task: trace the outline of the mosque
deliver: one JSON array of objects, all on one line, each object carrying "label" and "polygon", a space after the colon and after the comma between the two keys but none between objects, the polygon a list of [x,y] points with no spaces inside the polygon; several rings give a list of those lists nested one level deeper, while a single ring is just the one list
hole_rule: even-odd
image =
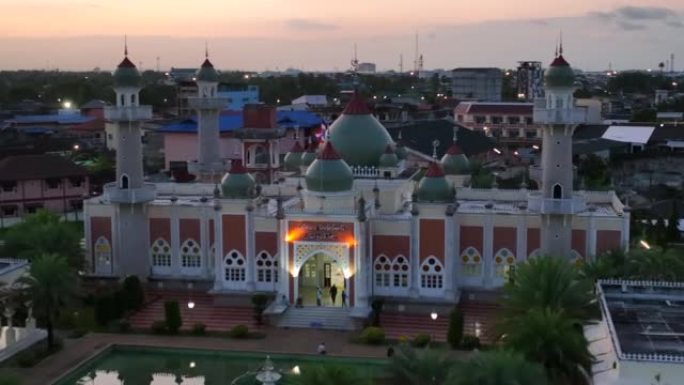
[{"label": "mosque", "polygon": [[[415,150],[408,148],[376,119],[360,95],[356,93],[321,141],[306,137],[282,158],[276,146],[283,133],[274,128],[275,109],[261,105],[246,108],[243,127],[237,134],[242,142],[240,159],[230,164],[220,157],[217,118],[226,101],[217,96],[218,75],[208,57],[197,72],[198,95],[189,101],[199,119],[197,158],[189,160],[190,170],[198,178],[196,183],[147,183],[144,178],[140,136],[141,124],[152,117],[151,107],[139,104],[140,73],[126,55],[114,73],[116,105],[105,108],[106,121],[117,128],[116,181],[105,186],[103,194],[84,203],[88,275],[95,277],[118,277],[136,275],[161,286],[187,281],[215,296],[247,295],[256,292],[272,293],[292,304],[314,305],[314,289],[334,286],[345,291],[352,314],[368,315],[370,299],[380,297],[397,301],[421,301],[427,303],[456,303],[464,293],[501,288],[517,264],[540,255],[559,255],[579,264],[611,249],[627,248],[629,239],[629,210],[612,191],[573,191],[572,133],[584,121],[583,110],[575,107],[573,98],[574,72],[560,51],[545,74],[545,98],[537,101],[534,108],[535,121],[544,125],[540,190],[475,189],[467,186],[469,163],[456,139],[444,156],[421,167],[410,159]],[[218,173],[225,174],[219,183],[211,177]]]}]

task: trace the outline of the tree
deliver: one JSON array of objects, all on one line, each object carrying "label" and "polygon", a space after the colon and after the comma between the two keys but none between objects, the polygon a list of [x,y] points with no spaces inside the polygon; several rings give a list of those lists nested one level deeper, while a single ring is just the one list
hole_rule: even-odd
[{"label": "tree", "polygon": [[461,342],[463,336],[463,332],[464,320],[463,314],[458,308],[454,308],[450,314],[449,325],[448,329],[447,340],[452,348],[454,349],[458,348]]},{"label": "tree", "polygon": [[668,221],[667,228],[667,237],[669,242],[675,242],[680,240],[680,233],[678,227],[678,223],[680,218],[676,201],[672,200],[672,210],[671,215]]},{"label": "tree", "polygon": [[372,385],[372,378],[364,376],[357,371],[346,367],[331,365],[315,365],[317,366],[303,367],[300,375],[288,375],[285,385],[349,385],[347,384]]},{"label": "tree", "polygon": [[391,358],[387,370],[392,385],[439,385],[444,384],[449,377],[454,364],[448,355],[428,349],[419,351],[402,344]]},{"label": "tree", "polygon": [[165,320],[167,328],[170,333],[174,334],[179,331],[183,324],[180,309],[179,303],[176,301],[168,301],[164,303],[165,315]]},{"label": "tree", "polygon": [[0,369],[0,385],[20,385],[22,382],[19,376],[12,372],[6,369]]},{"label": "tree", "polygon": [[566,259],[554,257],[539,257],[529,260],[516,268],[514,279],[508,282],[504,288],[505,295],[502,304],[507,317],[516,317],[532,308],[547,308],[553,311],[562,311],[569,316],[586,320],[594,309],[595,298],[593,292],[593,282],[580,276],[578,269]]},{"label": "tree", "polygon": [[506,351],[493,351],[474,354],[472,358],[452,372],[452,376],[448,382],[449,385],[518,385],[525,384],[546,385],[544,368],[538,364],[526,361],[521,355]]},{"label": "tree", "polygon": [[636,248],[628,252],[625,266],[626,270],[624,274],[624,278],[643,280],[654,280],[677,281],[684,280],[684,260],[678,251],[674,249],[666,250],[656,247],[650,249]]},{"label": "tree", "polygon": [[666,246],[667,242],[667,230],[664,219],[662,217],[658,217],[655,225],[654,232],[655,237],[654,242],[658,245],[662,247]]},{"label": "tree", "polygon": [[16,283],[20,290],[25,292],[32,304],[35,313],[38,318],[43,320],[47,330],[48,346],[51,350],[55,346],[54,331],[54,321],[58,314],[59,309],[75,295],[77,288],[77,278],[72,271],[64,257],[54,254],[45,254],[33,259],[27,275],[20,277]]},{"label": "tree", "polygon": [[580,275],[594,283],[599,279],[604,279],[615,278],[624,276],[624,266],[626,259],[625,253],[620,250],[613,250],[599,256],[593,260],[582,265]]},{"label": "tree", "polygon": [[36,213],[28,216],[21,222],[8,229],[4,237],[5,244],[2,249],[2,255],[32,260],[42,255],[53,254],[64,256],[70,265],[77,268],[83,264],[81,241],[82,235],[73,224],[65,222],[57,215],[46,210],[41,210]]},{"label": "tree", "polygon": [[140,310],[144,304],[145,298],[144,290],[142,284],[140,280],[137,276],[129,276],[124,279],[122,289],[122,295],[124,302],[124,306],[126,310]]},{"label": "tree", "polygon": [[546,370],[548,381],[555,385],[571,385],[588,384],[587,375],[591,368],[592,356],[588,349],[588,343],[583,333],[580,320],[568,317],[562,309],[532,307],[527,312],[520,314],[516,317],[507,319],[503,326],[504,335],[503,342],[505,347],[520,354],[530,361],[541,364]]}]

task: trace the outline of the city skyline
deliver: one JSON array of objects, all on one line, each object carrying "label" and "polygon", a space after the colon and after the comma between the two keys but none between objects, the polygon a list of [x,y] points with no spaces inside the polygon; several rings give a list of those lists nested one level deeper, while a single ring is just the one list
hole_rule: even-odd
[{"label": "city skyline", "polygon": [[514,67],[519,60],[538,60],[548,65],[561,30],[569,59],[575,67],[587,70],[605,70],[610,64],[617,70],[655,68],[675,53],[675,69],[682,70],[684,62],[684,41],[673,38],[684,31],[684,6],[675,0],[629,1],[600,0],[591,2],[562,0],[547,4],[526,0],[516,2],[484,1],[464,7],[445,0],[430,0],[417,7],[414,1],[400,0],[349,1],[339,4],[293,0],[285,7],[272,0],[261,0],[242,5],[206,0],[197,6],[149,0],[142,5],[126,0],[111,4],[99,1],[35,0],[15,4],[8,0],[0,0],[0,6],[13,16],[0,24],[0,70],[31,69],[91,70],[96,67],[111,71],[122,55],[123,35],[128,34],[131,59],[146,69],[156,69],[158,56],[160,69],[198,66],[203,56],[205,41],[209,44],[211,56],[217,68],[229,70],[283,70],[290,67],[306,70],[339,71],[347,70],[356,44],[360,61],[377,63],[378,70],[398,70],[401,54],[405,71],[414,67],[416,31],[419,36],[419,52],[424,55],[425,69],[477,66]]}]

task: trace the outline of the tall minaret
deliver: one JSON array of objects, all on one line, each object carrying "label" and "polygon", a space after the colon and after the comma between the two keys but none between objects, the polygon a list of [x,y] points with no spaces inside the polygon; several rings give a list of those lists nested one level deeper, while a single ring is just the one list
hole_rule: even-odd
[{"label": "tall minaret", "polygon": [[573,214],[582,209],[583,205],[573,195],[572,137],[575,127],[585,120],[575,107],[573,97],[575,76],[573,70],[563,56],[562,40],[553,61],[545,74],[545,100],[539,100],[535,103],[534,122],[543,124],[542,161],[542,176],[541,195],[534,195],[532,199],[541,212],[541,253],[546,255],[570,257],[571,250]]},{"label": "tall minaret", "polygon": [[216,178],[220,178],[225,172],[226,168],[221,156],[219,141],[220,136],[219,129],[219,113],[226,105],[227,99],[217,97],[218,81],[218,75],[208,57],[208,49],[205,49],[205,60],[198,71],[196,77],[198,89],[198,96],[189,98],[189,106],[197,110],[198,116],[198,159],[189,163],[189,172],[193,174],[201,181],[216,183]]},{"label": "tall minaret", "polygon": [[144,209],[145,203],[155,199],[155,190],[153,185],[145,184],[143,178],[143,164],[141,134],[141,123],[152,118],[151,106],[140,106],[139,101],[141,76],[135,65],[129,59],[126,45],[123,60],[118,66],[113,75],[116,105],[105,108],[105,120],[115,127],[117,144],[116,151],[116,182],[105,185],[105,197],[115,205],[115,216],[113,232],[113,273],[120,276],[137,275],[144,280],[149,274],[149,265],[147,253],[149,249],[147,220]]}]

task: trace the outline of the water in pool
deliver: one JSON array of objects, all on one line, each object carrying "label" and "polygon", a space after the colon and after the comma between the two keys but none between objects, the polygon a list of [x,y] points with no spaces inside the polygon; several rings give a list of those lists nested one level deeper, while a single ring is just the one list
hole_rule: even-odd
[{"label": "water in pool", "polygon": [[[258,370],[266,359],[266,354],[174,349],[156,349],[125,347],[115,347],[75,370],[55,385],[230,385],[236,379],[235,385],[254,384],[253,376],[241,376],[246,373]],[[386,363],[382,360],[377,360],[312,356],[295,356],[271,355],[271,359],[276,369],[288,375],[297,365],[301,371],[316,365],[336,365],[352,368],[360,373],[376,378],[381,377]]]}]

